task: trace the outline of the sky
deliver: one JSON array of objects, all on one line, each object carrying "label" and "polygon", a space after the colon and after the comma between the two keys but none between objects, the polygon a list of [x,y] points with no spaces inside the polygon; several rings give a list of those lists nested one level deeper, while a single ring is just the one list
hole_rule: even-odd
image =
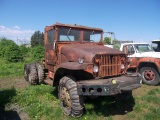
[{"label": "sky", "polygon": [[121,40],[130,40],[136,42],[145,42],[149,43],[153,40],[160,38],[160,0],[0,0],[0,38],[4,37],[13,40],[18,43],[19,42],[23,43],[24,42],[29,42],[31,37],[35,31],[39,30],[43,33],[45,26],[53,24],[57,22],[67,24],[74,24],[87,26],[101,28],[105,31],[114,32],[116,39]]}]

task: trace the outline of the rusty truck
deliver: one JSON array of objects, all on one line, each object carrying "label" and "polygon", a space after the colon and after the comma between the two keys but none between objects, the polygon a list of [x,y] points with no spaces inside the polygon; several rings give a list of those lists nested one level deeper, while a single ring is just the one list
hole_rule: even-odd
[{"label": "rusty truck", "polygon": [[29,83],[34,85],[44,83],[54,86],[58,86],[58,95],[61,107],[64,113],[65,114],[70,116],[79,117],[83,114],[84,104],[84,97],[105,96],[111,96],[127,92],[131,92],[135,89],[141,86],[141,78],[139,74],[129,75],[126,74],[126,70],[128,66],[128,62],[127,57],[122,51],[103,46],[103,35],[104,33],[102,29],[78,25],[75,24],[73,25],[57,23],[52,25],[45,27],[44,34],[45,59],[40,63],[25,64],[24,71],[24,77]]}]

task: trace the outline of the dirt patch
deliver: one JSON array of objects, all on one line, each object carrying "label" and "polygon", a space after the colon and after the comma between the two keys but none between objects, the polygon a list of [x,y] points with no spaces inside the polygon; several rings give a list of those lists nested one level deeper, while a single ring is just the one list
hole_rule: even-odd
[{"label": "dirt patch", "polygon": [[0,79],[0,89],[9,89],[14,87],[15,88],[23,88],[29,85],[27,81],[24,80],[24,78],[6,78],[4,79]]}]

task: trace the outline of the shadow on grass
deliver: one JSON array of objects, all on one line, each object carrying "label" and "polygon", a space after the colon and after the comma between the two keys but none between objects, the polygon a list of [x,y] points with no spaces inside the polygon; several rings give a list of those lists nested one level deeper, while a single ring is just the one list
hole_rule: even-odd
[{"label": "shadow on grass", "polygon": [[11,89],[0,90],[0,120],[21,120],[17,112],[18,111],[11,111],[13,110],[5,111],[5,105],[6,105],[11,102],[12,97],[15,96],[16,96],[16,90],[13,88]]},{"label": "shadow on grass", "polygon": [[54,90],[50,93],[53,95],[58,99],[59,99],[58,96],[58,87],[54,87]]},{"label": "shadow on grass", "polygon": [[[87,97],[85,101],[86,105],[85,113],[83,114],[87,114],[87,113],[91,114],[95,114],[107,117],[109,116],[116,115],[123,115],[129,112],[133,111],[133,107],[135,104],[134,97],[133,99],[132,95],[125,97],[127,98],[122,98],[124,97],[119,95],[118,96],[114,96],[100,97],[93,99]],[[89,106],[91,107],[88,107]]]},{"label": "shadow on grass", "polygon": [[[128,92],[128,93],[116,95],[114,96],[101,96],[93,99],[89,97],[85,97],[84,104],[85,102],[85,106],[84,115],[87,114],[91,114],[89,115],[95,114],[99,116],[104,116],[106,117],[114,115],[123,115],[128,113],[129,112],[133,111],[133,108],[135,104],[135,102],[131,92]],[[50,93],[53,94],[58,100],[58,87],[55,87],[53,91]]]}]

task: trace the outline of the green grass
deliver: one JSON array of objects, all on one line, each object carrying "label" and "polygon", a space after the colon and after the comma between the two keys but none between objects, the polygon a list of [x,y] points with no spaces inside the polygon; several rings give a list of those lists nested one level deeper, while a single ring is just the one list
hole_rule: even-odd
[{"label": "green grass", "polygon": [[[76,119],[77,120],[114,120],[116,115],[122,115],[124,120],[159,120],[160,118],[160,87],[156,88],[148,91],[143,91],[143,95],[142,93],[141,96],[128,97],[127,99],[123,100],[118,97],[115,100],[115,97],[99,97],[95,99],[86,98],[85,101],[85,106],[84,115],[81,117]],[[29,86],[24,88],[14,89],[16,88],[6,89],[0,89],[0,107],[5,108],[5,106],[16,105],[17,105],[25,112],[26,112],[31,120],[76,120],[74,119],[76,118],[69,117],[64,115],[63,112],[60,107],[56,88],[50,86],[44,85],[38,85],[36,86]],[[19,77],[23,76],[23,70],[24,62],[12,63],[5,62],[5,60],[1,59],[0,60],[0,78],[10,78]],[[138,88],[142,90],[143,86],[146,88],[149,88],[149,86],[145,85],[142,85],[142,88]]]},{"label": "green grass", "polygon": [[57,99],[53,94],[52,96],[52,92],[54,92],[54,91],[53,87],[42,85],[38,85],[40,86],[31,86],[27,87],[24,91],[18,91],[19,95],[15,97],[13,103],[15,103],[21,106],[22,107],[24,107],[29,116],[33,119],[39,119],[43,118],[46,119],[50,119],[54,117],[54,111],[53,106],[58,107],[57,105],[58,100]]},{"label": "green grass", "polygon": [[134,98],[136,99],[136,103],[134,107],[133,112],[128,114],[128,118],[132,118],[142,120],[159,120],[160,118],[160,96],[159,98],[160,94],[160,88],[157,88],[153,89],[149,91],[143,95],[139,97]]},{"label": "green grass", "polygon": [[6,60],[0,59],[0,78],[4,78],[15,77],[19,77],[23,76],[23,71],[24,63],[22,62],[12,63],[4,61]]},{"label": "green grass", "polygon": [[[26,88],[23,91],[22,89],[18,90],[17,91],[17,95],[13,97],[12,102],[12,104],[17,104],[21,107],[25,109],[25,110],[32,120],[42,120],[40,119],[47,120],[53,120],[51,119],[58,120],[74,120],[75,118],[65,116],[62,111],[60,107],[58,98],[57,97],[57,92],[56,88],[49,86],[44,85],[40,85],[38,86],[30,86]],[[111,120],[113,119],[109,116],[110,117],[104,117],[104,113],[100,111],[104,111],[107,103],[100,98],[100,100],[99,98],[100,104],[97,105],[99,106],[95,106],[95,104],[92,99],[87,100],[88,102],[88,104],[86,104],[86,110],[84,114],[81,118],[78,118],[78,120],[86,120],[84,119],[91,120],[97,120],[104,119]],[[101,105],[104,104],[104,107],[101,108]],[[98,111],[94,111],[97,109],[99,109]],[[106,98],[105,100],[107,100]],[[100,116],[102,117],[99,117]]]},{"label": "green grass", "polygon": [[[149,91],[145,93],[141,96],[136,97],[130,97],[124,100],[119,98],[118,99],[113,97],[101,97],[94,99],[89,98],[85,99],[85,108],[84,115],[76,120],[114,120],[114,115],[125,115],[124,120],[133,120],[131,119],[140,120],[159,120],[160,118],[160,105],[159,107],[160,101],[160,88],[156,88]],[[75,118],[69,117],[64,115],[60,107],[58,98],[57,97],[57,89],[53,87],[45,85],[39,85],[35,86],[29,86],[25,88],[17,89],[12,88],[10,89],[6,89],[0,90],[0,106],[4,106],[8,104],[15,104],[19,106],[29,115],[30,119],[35,120],[75,120]]]}]

